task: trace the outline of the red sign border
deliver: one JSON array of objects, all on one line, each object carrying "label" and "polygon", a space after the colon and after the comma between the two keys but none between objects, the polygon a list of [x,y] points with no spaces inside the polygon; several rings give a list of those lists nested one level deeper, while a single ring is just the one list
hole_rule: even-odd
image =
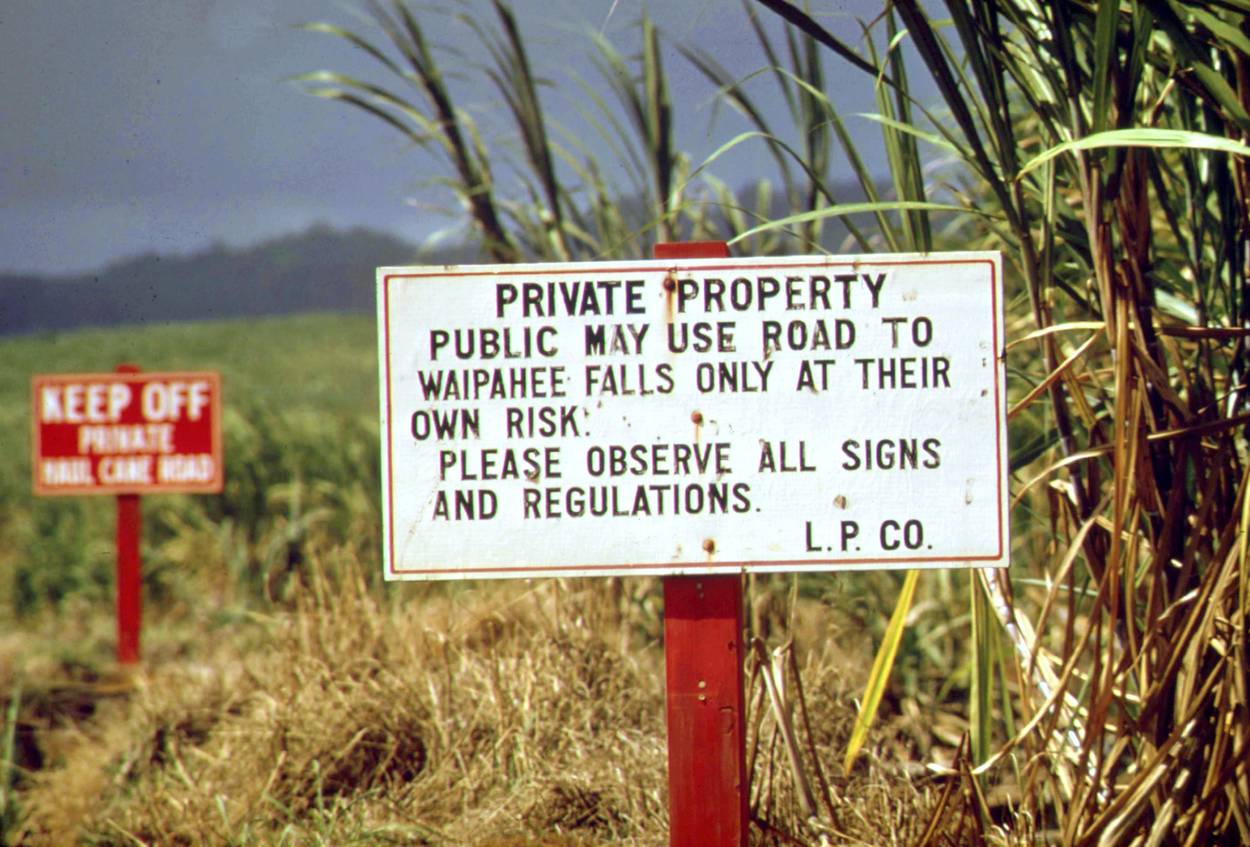
[{"label": "red sign border", "polygon": [[[220,371],[141,371],[134,373],[120,373],[116,372],[39,374],[31,376],[31,472],[34,495],[39,496],[67,496],[135,494],[220,494],[224,488],[224,457],[221,422],[223,402]],[[39,416],[39,388],[45,385],[88,381],[94,383],[137,383],[171,379],[193,379],[206,379],[210,382],[213,399],[210,421],[211,452],[216,466],[214,479],[205,483],[181,483],[140,486],[119,484],[102,484],[94,486],[46,486],[41,484],[39,477],[39,461],[42,457]]]}]

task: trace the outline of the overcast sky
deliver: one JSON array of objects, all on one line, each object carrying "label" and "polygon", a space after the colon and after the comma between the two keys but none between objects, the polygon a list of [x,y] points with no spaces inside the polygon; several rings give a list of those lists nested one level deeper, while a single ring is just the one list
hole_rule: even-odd
[{"label": "overcast sky", "polygon": [[[297,30],[296,24],[323,20],[358,26],[350,0],[0,0],[0,271],[79,272],[146,251],[186,253],[219,242],[239,246],[322,222],[338,227],[364,225],[396,233],[416,242],[449,224],[419,204],[436,198],[422,181],[440,171],[392,130],[354,110],[300,93],[290,76],[318,68],[370,74],[374,66],[335,38]],[[593,77],[582,29],[603,29],[626,56],[636,51],[639,0],[514,0],[540,73],[557,84],[544,94],[555,118],[575,124],[569,70]],[[736,0],[656,0],[648,5],[669,40],[701,44],[734,73],[745,75],[763,66],[743,8]],[[725,114],[709,133],[712,89],[672,50],[666,54],[678,116],[679,141],[698,158],[745,128]],[[828,0],[818,5],[828,26],[854,38],[856,17],[871,18],[881,7],[879,0]],[[437,45],[472,50],[474,37],[448,14],[428,13],[421,19]],[[847,74],[844,109],[871,110],[873,95],[861,76]],[[488,110],[492,93],[470,92]]]}]

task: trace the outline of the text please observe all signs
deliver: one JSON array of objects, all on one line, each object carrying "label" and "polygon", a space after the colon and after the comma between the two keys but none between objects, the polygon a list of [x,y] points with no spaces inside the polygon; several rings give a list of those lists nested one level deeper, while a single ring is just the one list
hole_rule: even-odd
[{"label": "text please observe all signs", "polygon": [[1001,259],[997,253],[669,260],[539,265],[383,268],[377,272],[385,569],[391,579],[708,572],[733,569],[786,571],[1006,565],[1008,556]]},{"label": "text please observe all signs", "polygon": [[209,493],[222,491],[223,479],[220,417],[222,392],[217,372],[146,373],[46,374],[32,378],[33,457],[32,468],[35,494],[43,495],[147,493]]}]

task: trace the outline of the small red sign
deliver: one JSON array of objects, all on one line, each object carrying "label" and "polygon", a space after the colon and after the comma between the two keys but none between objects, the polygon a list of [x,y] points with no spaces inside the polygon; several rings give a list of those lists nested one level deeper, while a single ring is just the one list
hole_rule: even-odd
[{"label": "small red sign", "polygon": [[36,495],[183,493],[214,493],[222,491],[224,479],[220,420],[222,407],[220,377],[216,372],[118,373],[38,375],[32,378],[33,483]]}]

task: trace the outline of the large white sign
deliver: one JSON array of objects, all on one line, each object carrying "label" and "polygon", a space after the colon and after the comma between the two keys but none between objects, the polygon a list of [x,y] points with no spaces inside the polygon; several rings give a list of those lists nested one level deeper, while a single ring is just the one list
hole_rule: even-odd
[{"label": "large white sign", "polygon": [[377,271],[385,573],[388,579],[408,579],[695,573],[733,570],[798,571],[1006,565],[1008,557],[1007,461],[1001,257],[994,252],[915,255],[666,260],[573,264],[387,268]]}]

